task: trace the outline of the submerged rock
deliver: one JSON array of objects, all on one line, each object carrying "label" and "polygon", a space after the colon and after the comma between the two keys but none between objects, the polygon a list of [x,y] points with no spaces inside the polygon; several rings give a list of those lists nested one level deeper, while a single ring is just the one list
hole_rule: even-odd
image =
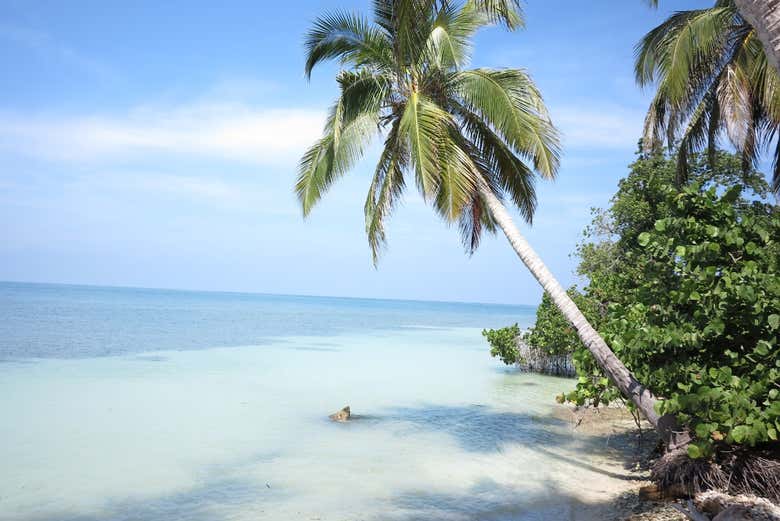
[{"label": "submerged rock", "polygon": [[330,415],[329,417],[332,421],[343,422],[349,420],[351,415],[350,406],[346,406],[335,413]]}]

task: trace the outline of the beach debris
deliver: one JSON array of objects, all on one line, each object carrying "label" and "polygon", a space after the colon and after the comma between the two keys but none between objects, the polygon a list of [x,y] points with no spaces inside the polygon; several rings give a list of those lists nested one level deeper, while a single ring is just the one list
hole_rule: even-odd
[{"label": "beach debris", "polygon": [[721,521],[753,520],[770,521],[780,521],[780,507],[772,504],[769,500],[751,495],[731,495],[717,491],[708,491],[696,495],[694,502],[699,510],[712,516],[714,520]]},{"label": "beach debris", "polygon": [[341,422],[345,422],[349,420],[351,415],[350,405],[347,405],[340,410],[335,413],[330,415],[329,417],[332,421]]},{"label": "beach debris", "polygon": [[717,491],[708,491],[696,495],[694,500],[687,500],[686,505],[676,504],[672,506],[692,521],[780,521],[780,509],[768,500],[754,496],[743,495],[733,496]]},{"label": "beach debris", "polygon": [[692,500],[689,499],[685,505],[676,504],[672,505],[673,508],[683,514],[692,521],[710,521],[710,518],[706,515],[698,511],[694,505]]}]

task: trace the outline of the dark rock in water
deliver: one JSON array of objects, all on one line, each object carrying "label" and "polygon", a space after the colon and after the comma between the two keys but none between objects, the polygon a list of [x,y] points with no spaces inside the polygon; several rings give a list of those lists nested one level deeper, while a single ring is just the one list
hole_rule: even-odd
[{"label": "dark rock in water", "polygon": [[330,415],[328,419],[339,422],[344,422],[349,420],[351,416],[350,406],[346,406],[335,413]]}]

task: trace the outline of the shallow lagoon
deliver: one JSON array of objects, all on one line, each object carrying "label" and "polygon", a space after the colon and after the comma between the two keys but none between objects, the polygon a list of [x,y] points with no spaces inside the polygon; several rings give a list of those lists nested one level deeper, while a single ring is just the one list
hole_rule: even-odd
[{"label": "shallow lagoon", "polygon": [[[31,520],[267,520],[562,519],[586,519],[586,505],[603,502],[625,483],[625,477],[607,446],[608,440],[577,435],[570,424],[553,416],[554,395],[573,386],[569,380],[514,373],[489,357],[479,329],[418,325],[334,332],[324,335],[275,336],[257,345],[190,350],[137,352],[111,356],[64,359],[15,357],[0,364],[0,519]],[[348,403],[360,418],[344,425],[328,421],[326,416]]]}]

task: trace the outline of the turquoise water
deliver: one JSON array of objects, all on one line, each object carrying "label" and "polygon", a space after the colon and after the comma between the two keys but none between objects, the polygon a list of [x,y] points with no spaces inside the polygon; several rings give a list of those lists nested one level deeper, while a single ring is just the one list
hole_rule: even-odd
[{"label": "turquoise water", "polygon": [[[17,284],[1,284],[0,299],[0,519],[28,521],[233,520],[339,520],[493,519],[497,520],[580,519],[595,496],[608,494],[612,486],[591,464],[601,463],[600,448],[573,434],[570,425],[552,415],[553,395],[572,386],[569,380],[519,374],[490,358],[480,328],[531,322],[533,308],[523,307]],[[331,423],[326,416],[348,403],[360,418],[345,424]]]},{"label": "turquoise water", "polygon": [[225,293],[42,284],[0,283],[0,359],[29,358],[80,358],[121,355],[146,351],[202,349],[229,346],[254,346],[265,345],[285,337],[304,335],[321,338],[352,332],[396,331],[416,328],[483,327],[500,327],[516,322],[530,326],[535,312],[534,307],[478,304]]}]

